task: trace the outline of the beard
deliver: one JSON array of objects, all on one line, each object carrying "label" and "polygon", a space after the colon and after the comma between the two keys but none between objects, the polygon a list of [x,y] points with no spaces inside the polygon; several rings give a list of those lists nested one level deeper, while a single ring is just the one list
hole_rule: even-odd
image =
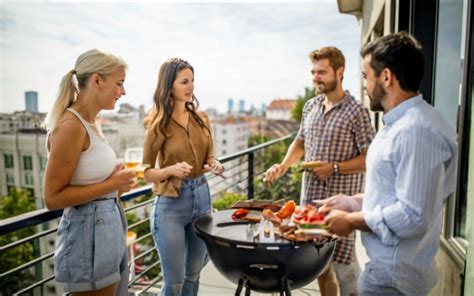
[{"label": "beard", "polygon": [[384,109],[382,103],[387,94],[382,85],[378,83],[378,81],[374,84],[374,89],[372,95],[368,94],[370,101],[370,110],[373,111],[384,111]]},{"label": "beard", "polygon": [[337,80],[336,79],[326,82],[322,82],[316,83],[316,88],[315,86],[316,92],[316,94],[325,94],[335,90],[337,87]]}]

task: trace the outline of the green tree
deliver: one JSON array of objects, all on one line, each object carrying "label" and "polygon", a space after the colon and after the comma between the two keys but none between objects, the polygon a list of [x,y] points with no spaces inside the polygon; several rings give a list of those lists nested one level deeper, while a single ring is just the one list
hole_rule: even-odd
[{"label": "green tree", "polygon": [[[34,198],[30,196],[26,190],[18,190],[13,188],[8,195],[1,198],[0,203],[0,220],[15,216],[35,210],[35,205]],[[28,262],[35,258],[35,248],[33,242],[28,242],[9,249],[0,253],[0,273],[3,273]],[[11,295],[34,282],[34,275],[27,269],[20,272],[17,272],[5,277],[0,278],[0,295]],[[0,236],[0,245],[4,246],[21,239],[35,234],[34,226],[28,228],[13,232]]]},{"label": "green tree", "polygon": [[[287,139],[287,140],[274,144],[263,149],[257,152],[255,156],[257,166],[261,166],[265,169],[276,163],[280,163],[285,155],[287,150],[293,139]],[[268,136],[251,135],[248,141],[248,146],[250,147],[255,146],[269,141],[272,139]]]},{"label": "green tree", "polygon": [[[263,173],[267,169],[276,163],[280,163],[283,159],[293,139],[291,138],[270,146],[257,153],[255,157],[255,160],[257,176],[254,180],[254,190],[256,199],[276,200],[283,199],[287,200],[292,199],[299,203],[301,187],[302,174],[298,166],[289,169],[287,173],[271,186],[265,186],[262,180],[263,175],[258,175],[259,172]],[[251,136],[248,142],[250,147],[256,145],[269,141],[269,137]]]},{"label": "green tree", "polygon": [[271,140],[270,136],[266,135],[255,135],[255,134],[250,136],[247,142],[248,142],[248,147],[252,147]]},{"label": "green tree", "polygon": [[299,166],[294,166],[289,169],[285,175],[281,177],[271,186],[266,186],[261,179],[256,179],[254,183],[255,194],[255,198],[259,199],[274,200],[282,200],[280,199],[289,200],[294,200],[298,205],[300,201],[301,188],[302,180],[302,173]]},{"label": "green tree", "polygon": [[315,91],[314,87],[310,88],[309,87],[305,87],[303,96],[298,95],[296,103],[292,110],[292,118],[296,120],[297,122],[301,122],[303,108],[307,101],[312,98],[315,97]]},{"label": "green tree", "polygon": [[213,209],[218,210],[222,210],[229,209],[233,206],[232,205],[239,201],[247,199],[246,195],[229,192],[225,192],[221,194],[221,197],[212,201],[212,205]]}]

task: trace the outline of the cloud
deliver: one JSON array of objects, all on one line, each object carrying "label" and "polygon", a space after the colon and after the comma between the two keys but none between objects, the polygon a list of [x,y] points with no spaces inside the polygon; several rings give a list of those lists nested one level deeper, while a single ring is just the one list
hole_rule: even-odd
[{"label": "cloud", "polygon": [[345,86],[358,97],[359,93],[359,59],[358,55],[360,30],[355,17],[339,14],[334,1],[320,1],[316,3],[304,1],[295,3],[79,3],[3,3],[0,10],[1,19],[0,26],[1,39],[0,48],[0,107],[3,113],[24,109],[24,91],[35,90],[39,92],[39,107],[41,111],[47,111],[55,98],[62,75],[73,68],[75,60],[79,54],[90,48],[99,48],[123,57],[130,66],[125,85],[128,94],[120,102],[151,106],[159,68],[162,62],[170,57],[177,56],[188,60],[195,67],[196,81],[195,91],[203,108],[216,107],[222,111],[226,108],[228,98],[243,99],[258,107],[278,97],[295,97],[311,84],[308,55],[310,51],[322,46],[335,45],[345,53],[347,62]]}]

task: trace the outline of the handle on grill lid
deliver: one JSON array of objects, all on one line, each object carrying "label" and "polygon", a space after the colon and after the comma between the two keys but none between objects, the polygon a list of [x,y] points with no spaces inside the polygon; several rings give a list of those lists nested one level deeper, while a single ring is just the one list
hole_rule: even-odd
[{"label": "handle on grill lid", "polygon": [[248,266],[251,268],[256,268],[261,270],[268,269],[278,269],[278,265],[270,264],[252,264]]}]

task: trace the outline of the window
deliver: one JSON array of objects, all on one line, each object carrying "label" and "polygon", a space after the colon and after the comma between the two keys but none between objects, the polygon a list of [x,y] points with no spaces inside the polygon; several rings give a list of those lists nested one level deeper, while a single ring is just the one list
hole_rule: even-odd
[{"label": "window", "polygon": [[30,156],[23,156],[23,169],[26,170],[31,170],[33,169],[32,162],[32,157]]},{"label": "window", "polygon": [[13,155],[11,154],[4,154],[4,160],[5,168],[14,168],[13,157]]},{"label": "window", "polygon": [[461,78],[462,74],[461,46],[462,32],[462,0],[452,0],[450,1],[440,1],[438,23],[436,58],[435,80],[434,87],[434,106],[443,113],[448,120],[452,123],[455,128],[459,127],[458,120],[460,89]]},{"label": "window", "polygon": [[6,173],[6,184],[11,185],[13,185],[15,181],[14,180],[14,175],[12,174]]},{"label": "window", "polygon": [[43,172],[45,170],[47,162],[47,158],[42,156],[40,156],[40,168]]},{"label": "window", "polygon": [[24,185],[31,186],[35,185],[34,184],[34,180],[33,176],[29,174],[25,174],[24,177]]},{"label": "window", "polygon": [[[463,0],[442,0],[439,2],[438,25],[435,62],[436,61],[433,89],[433,101],[434,107],[440,111],[451,123],[458,133],[458,139],[463,140],[460,121],[464,117],[460,112],[462,108],[461,103],[461,90],[463,70],[461,57],[463,42],[462,44],[463,22]],[[462,193],[463,184],[459,183],[455,196],[457,196],[456,205],[456,212],[454,224],[454,236],[459,237],[465,237],[465,221],[466,217],[464,197]],[[458,146],[462,146],[463,142],[458,142]],[[463,139],[468,142],[468,136]],[[464,203],[464,210],[463,208],[462,203]],[[460,154],[459,157],[464,157]]]},{"label": "window", "polygon": [[[454,236],[458,237],[467,238],[469,230],[468,221],[473,221],[472,213],[467,213],[472,206],[468,204],[468,196],[474,184],[472,177],[473,161],[472,146],[474,144],[471,140],[474,135],[472,116],[474,109],[473,101],[474,95],[474,37],[470,42],[471,50],[469,54],[465,59],[469,62],[467,76],[465,81],[466,85],[466,94],[461,108],[460,121],[462,124],[459,133],[459,153],[458,188],[458,192],[455,207]],[[471,27],[471,36],[474,29]],[[469,174],[472,178],[469,179]]]},{"label": "window", "polygon": [[222,144],[225,145],[227,143],[225,139],[223,141],[222,139]]}]

